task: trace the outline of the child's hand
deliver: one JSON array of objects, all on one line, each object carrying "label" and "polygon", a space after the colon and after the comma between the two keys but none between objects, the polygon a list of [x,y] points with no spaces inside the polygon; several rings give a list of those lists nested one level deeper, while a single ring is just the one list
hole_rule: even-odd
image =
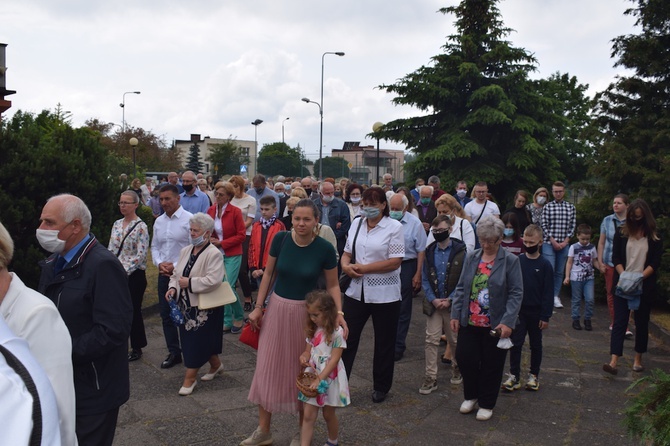
[{"label": "child's hand", "polygon": [[564,285],[569,285],[570,283],[570,282],[569,278],[565,278],[563,282]]},{"label": "child's hand", "polygon": [[304,353],[302,354],[301,354],[299,359],[301,367],[305,368],[310,366],[309,363],[309,356],[308,356]]},{"label": "child's hand", "polygon": [[311,384],[310,387],[312,390],[316,390],[318,387],[321,380],[318,377],[314,379]]}]

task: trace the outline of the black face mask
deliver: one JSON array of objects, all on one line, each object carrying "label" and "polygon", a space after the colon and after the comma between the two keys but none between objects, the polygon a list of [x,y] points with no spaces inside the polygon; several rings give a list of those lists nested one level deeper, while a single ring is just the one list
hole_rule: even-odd
[{"label": "black face mask", "polygon": [[193,184],[183,184],[182,186],[184,190],[184,191],[189,192],[193,190],[194,186]]},{"label": "black face mask", "polygon": [[335,191],[334,196],[337,197],[341,197],[341,192],[339,191]]},{"label": "black face mask", "polygon": [[259,195],[261,195],[263,192],[265,188],[261,187],[257,188],[255,188],[256,193]]},{"label": "black face mask", "polygon": [[435,239],[438,243],[442,242],[448,239],[450,235],[449,231],[443,231],[445,232],[437,233],[433,233],[433,235]]},{"label": "black face mask", "polygon": [[537,253],[540,245],[538,244],[531,246],[525,246],[525,249],[526,253],[531,254],[531,255]]}]

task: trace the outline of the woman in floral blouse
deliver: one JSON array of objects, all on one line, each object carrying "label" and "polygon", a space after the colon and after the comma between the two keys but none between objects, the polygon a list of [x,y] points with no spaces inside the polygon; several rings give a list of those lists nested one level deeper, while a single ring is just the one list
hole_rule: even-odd
[{"label": "woman in floral blouse", "polygon": [[138,360],[142,355],[142,348],[147,346],[147,341],[141,312],[142,302],[147,283],[145,274],[149,244],[149,235],[147,225],[137,216],[136,211],[139,205],[139,197],[133,190],[122,192],[118,205],[123,218],[116,221],[112,228],[108,249],[118,257],[128,276],[128,283],[133,305],[133,316],[130,337],[131,350],[128,356],[129,361]]}]

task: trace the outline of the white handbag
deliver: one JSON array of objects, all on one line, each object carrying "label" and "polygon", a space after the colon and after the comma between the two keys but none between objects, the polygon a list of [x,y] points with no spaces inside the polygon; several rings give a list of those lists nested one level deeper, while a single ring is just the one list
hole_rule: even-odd
[{"label": "white handbag", "polygon": [[227,280],[225,271],[223,281],[215,290],[205,293],[199,293],[199,303],[198,308],[204,310],[220,307],[226,305],[231,304],[237,301],[237,298],[231,286]]}]

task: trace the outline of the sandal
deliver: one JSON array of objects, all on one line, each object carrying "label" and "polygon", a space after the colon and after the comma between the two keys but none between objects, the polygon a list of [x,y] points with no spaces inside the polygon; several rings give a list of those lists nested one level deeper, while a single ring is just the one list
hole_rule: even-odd
[{"label": "sandal", "polygon": [[638,372],[640,372],[644,371],[644,366],[640,365],[633,365],[633,371]]},{"label": "sandal", "polygon": [[333,443],[327,440],[325,444],[323,445],[326,446],[338,446],[339,443]]},{"label": "sandal", "polygon": [[618,368],[612,366],[608,363],[602,365],[602,367],[604,371],[613,375],[617,375],[618,373]]}]

